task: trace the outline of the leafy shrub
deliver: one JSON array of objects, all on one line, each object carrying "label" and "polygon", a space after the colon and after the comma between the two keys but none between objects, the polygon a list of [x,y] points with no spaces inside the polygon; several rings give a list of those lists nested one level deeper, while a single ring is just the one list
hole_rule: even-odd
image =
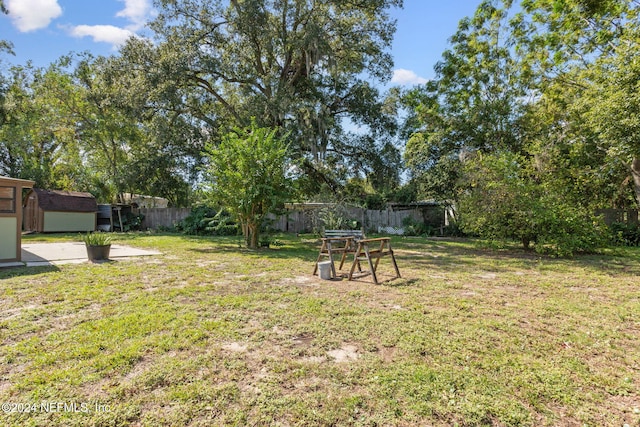
[{"label": "leafy shrub", "polygon": [[279,135],[278,129],[274,128],[259,127],[253,119],[249,128],[236,128],[224,135],[217,145],[206,144],[205,154],[208,164],[205,178],[209,181],[208,192],[211,199],[228,210],[239,224],[247,247],[253,249],[257,248],[259,243],[260,227],[268,214],[278,212],[280,208],[290,197],[293,187],[291,177],[285,171],[289,168],[287,135]]},{"label": "leafy shrub", "polygon": [[425,222],[415,220],[413,217],[409,216],[403,219],[402,222],[404,229],[404,236],[430,236],[434,234],[432,227],[424,223]]},{"label": "leafy shrub", "polygon": [[204,205],[200,205],[193,208],[188,216],[176,224],[175,229],[183,234],[194,235],[206,234],[206,228],[210,218],[214,217],[216,213],[215,209],[212,207]]},{"label": "leafy shrub", "polygon": [[238,230],[237,224],[233,221],[228,213],[223,210],[216,211],[212,206],[201,205],[193,208],[189,215],[181,221],[176,224],[175,229],[183,234],[192,235],[233,235],[237,234]]},{"label": "leafy shrub", "polygon": [[322,230],[355,229],[359,229],[360,225],[358,221],[350,218],[346,206],[342,204],[335,204],[337,205],[322,208],[318,213],[317,218],[319,223],[316,231],[319,232]]},{"label": "leafy shrub", "polygon": [[238,234],[238,228],[237,224],[233,219],[228,212],[224,210],[220,210],[211,218],[205,218],[206,225],[205,229],[209,234],[221,236],[229,236]]},{"label": "leafy shrub", "polygon": [[122,219],[122,224],[123,230],[121,230],[125,232],[132,231],[136,231],[140,230],[140,228],[145,216],[142,214],[135,214],[131,212],[127,212]]},{"label": "leafy shrub", "polygon": [[499,153],[491,155],[481,155],[467,163],[466,177],[470,184],[469,191],[460,199],[461,228],[466,232],[476,234],[487,239],[513,239],[521,242],[526,249],[534,242],[536,252],[562,256],[570,256],[577,252],[592,252],[607,244],[607,232],[606,227],[601,220],[593,216],[590,208],[582,206],[570,197],[565,190],[542,180],[524,158],[512,153]]},{"label": "leafy shrub", "polygon": [[443,230],[443,234],[444,236],[453,237],[464,237],[468,236],[459,226],[457,223],[450,223],[450,224],[444,227]]},{"label": "leafy shrub", "polygon": [[630,246],[640,246],[640,225],[638,224],[625,223],[621,222],[617,222],[610,225],[610,229],[612,234],[613,243],[617,245]]},{"label": "leafy shrub", "polygon": [[543,212],[538,214],[538,234],[535,248],[538,253],[546,253],[557,256],[570,256],[577,252],[592,252],[607,245],[607,227],[601,220],[585,212],[581,208],[569,204],[563,201],[544,198],[540,202],[545,208]]}]

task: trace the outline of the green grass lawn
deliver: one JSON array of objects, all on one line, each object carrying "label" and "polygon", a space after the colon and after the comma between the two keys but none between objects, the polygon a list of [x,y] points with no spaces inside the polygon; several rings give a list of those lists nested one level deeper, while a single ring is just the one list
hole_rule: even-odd
[{"label": "green grass lawn", "polygon": [[[156,234],[115,234],[115,243],[160,250],[164,255],[107,263],[0,270],[0,400],[18,412],[0,413],[0,425],[67,426],[353,425],[500,426],[640,426],[640,250],[627,250],[572,259],[549,259],[515,249],[492,249],[474,241],[412,238],[393,238],[402,278],[376,286],[367,277],[357,281],[323,281],[310,275],[319,245],[310,237],[282,236],[283,247],[254,251],[240,249],[236,238],[206,238]],[[393,273],[389,263],[381,260],[381,280]],[[28,236],[24,242],[40,241],[42,236]],[[61,237],[44,236],[44,240],[59,241]]]}]

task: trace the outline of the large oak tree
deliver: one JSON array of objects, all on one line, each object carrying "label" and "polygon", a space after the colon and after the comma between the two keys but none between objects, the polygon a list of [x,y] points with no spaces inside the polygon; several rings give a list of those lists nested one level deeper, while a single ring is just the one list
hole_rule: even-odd
[{"label": "large oak tree", "polygon": [[[303,175],[335,187],[331,170],[347,163],[371,172],[379,163],[375,152],[389,149],[389,134],[396,130],[394,112],[386,109],[375,83],[389,79],[393,60],[388,52],[396,25],[389,15],[389,8],[402,6],[402,0],[372,0],[368,1],[336,0],[319,1],[315,0],[158,0],[158,16],[149,26],[152,32],[150,40],[131,39],[123,49],[121,61],[131,85],[143,90],[149,108],[172,112],[193,118],[211,140],[220,140],[220,128],[230,129],[234,126],[247,126],[254,117],[259,126],[281,129],[291,135],[291,157],[297,158]],[[348,122],[360,127],[369,137],[357,137],[344,130]]]}]

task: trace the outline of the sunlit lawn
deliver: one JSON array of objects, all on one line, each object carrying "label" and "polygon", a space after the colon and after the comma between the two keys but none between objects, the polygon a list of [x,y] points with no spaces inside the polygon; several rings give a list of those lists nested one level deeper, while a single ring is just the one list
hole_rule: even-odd
[{"label": "sunlit lawn", "polygon": [[[409,238],[393,238],[402,278],[376,286],[367,277],[357,281],[322,281],[310,275],[318,246],[312,237],[282,236],[283,247],[253,251],[240,249],[236,238],[203,238],[154,234],[120,234],[114,243],[161,250],[164,255],[109,263],[0,270],[0,402],[11,402],[13,412],[0,414],[0,425],[118,426],[245,425],[388,425],[605,426],[640,425],[640,250],[617,251],[605,256],[584,256],[573,259],[546,259],[515,249],[489,249],[474,241]],[[391,266],[383,258],[380,271],[391,274]],[[18,404],[37,404],[29,412]],[[45,236],[45,241],[61,240],[56,236]],[[43,239],[32,235],[27,242]]]}]

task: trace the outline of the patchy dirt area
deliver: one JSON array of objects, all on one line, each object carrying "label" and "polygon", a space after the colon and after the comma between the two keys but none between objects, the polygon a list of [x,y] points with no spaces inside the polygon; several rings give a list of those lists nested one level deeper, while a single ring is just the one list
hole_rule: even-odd
[{"label": "patchy dirt area", "polygon": [[327,352],[328,356],[332,358],[335,362],[340,363],[347,363],[353,361],[358,360],[359,356],[357,347],[353,345],[344,344],[340,349],[331,350]]}]

